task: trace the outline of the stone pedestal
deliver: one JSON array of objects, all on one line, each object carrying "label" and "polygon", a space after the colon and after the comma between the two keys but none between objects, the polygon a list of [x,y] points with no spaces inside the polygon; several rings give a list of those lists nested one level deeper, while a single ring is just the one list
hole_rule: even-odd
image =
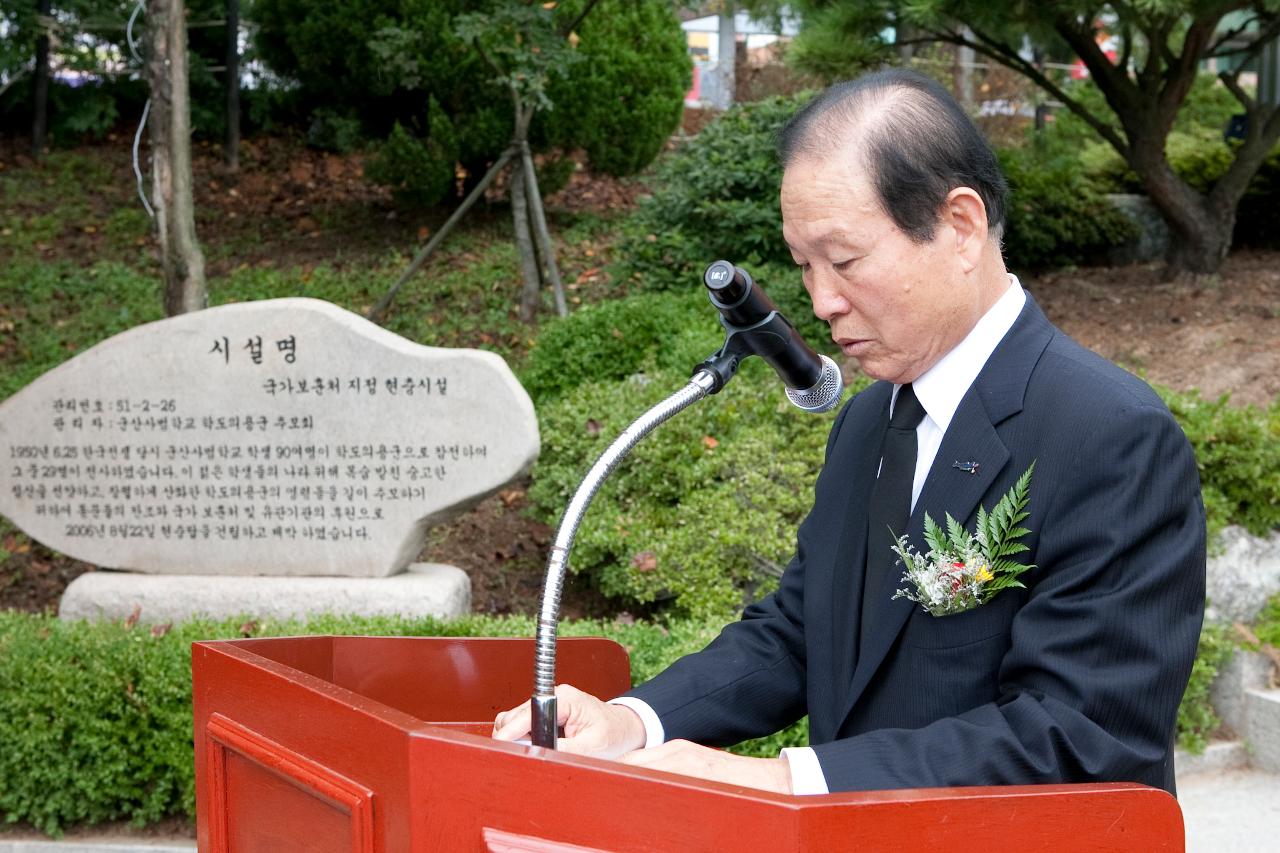
[{"label": "stone pedestal", "polygon": [[64,619],[124,619],[137,611],[140,621],[151,623],[176,622],[198,617],[220,619],[245,617],[276,620],[299,619],[325,614],[451,618],[469,612],[471,594],[469,577],[460,569],[442,564],[412,563],[403,573],[381,578],[194,575],[149,575],[101,570],[83,574],[69,585],[60,603],[59,616]]}]

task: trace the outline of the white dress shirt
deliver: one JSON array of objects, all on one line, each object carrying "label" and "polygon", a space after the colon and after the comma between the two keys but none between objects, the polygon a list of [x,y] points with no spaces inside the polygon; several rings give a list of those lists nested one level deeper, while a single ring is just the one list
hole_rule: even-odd
[{"label": "white dress shirt", "polygon": [[[1025,294],[1015,276],[1009,274],[1010,286],[963,340],[932,367],[912,383],[915,394],[926,413],[916,429],[917,457],[912,489],[911,505],[913,509],[947,430],[961,401],[999,343],[1013,325],[1025,304]],[[810,747],[783,748],[780,755],[789,761],[794,794],[826,794],[829,790],[816,754]],[[640,716],[646,731],[646,749],[665,742],[664,728],[656,713],[646,702],[630,697],[619,697],[611,702],[630,708]],[[890,407],[895,403],[899,386],[895,386]]]}]

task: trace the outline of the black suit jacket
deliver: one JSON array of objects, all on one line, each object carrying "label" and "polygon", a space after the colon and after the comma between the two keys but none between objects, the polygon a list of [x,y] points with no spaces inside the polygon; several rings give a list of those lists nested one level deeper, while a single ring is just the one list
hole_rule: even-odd
[{"label": "black suit jacket", "polygon": [[[1075,343],[1050,324],[1029,295],[1025,307],[960,403],[915,506],[907,534],[921,550],[924,512],[940,523],[948,512],[972,531],[979,503],[989,510],[1034,461],[1023,560],[1037,566],[1021,576],[1027,589],[1007,589],[973,611],[936,618],[906,599],[877,601],[861,650],[857,649],[869,500],[893,387],[880,381],[849,401],[834,423],[812,510],[799,529],[797,551],[775,593],[752,605],[705,650],[687,657],[631,693],[654,707],[668,736],[722,746],[775,731],[808,713],[811,740],[831,790],[1099,781],[1138,781],[1173,791],[1173,741],[1176,713],[1194,659],[1205,602],[1205,526],[1197,469],[1190,446],[1168,410],[1146,384]],[[977,462],[974,474],[955,466],[955,462]]]}]

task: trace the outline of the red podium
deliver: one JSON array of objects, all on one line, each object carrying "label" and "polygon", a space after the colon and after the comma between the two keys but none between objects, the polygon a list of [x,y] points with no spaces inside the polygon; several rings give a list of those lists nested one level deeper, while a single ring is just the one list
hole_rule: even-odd
[{"label": "red podium", "polygon": [[[193,653],[198,842],[201,853],[476,851],[735,851],[1182,851],[1183,825],[1177,802],[1165,792],[1135,784],[1073,785],[906,790],[792,797],[492,740],[487,736],[495,713],[529,698],[532,682],[533,640],[341,637],[308,637],[195,643]],[[562,639],[558,656],[558,677],[599,695],[615,695],[630,686],[627,655],[620,645],[601,639]]]}]

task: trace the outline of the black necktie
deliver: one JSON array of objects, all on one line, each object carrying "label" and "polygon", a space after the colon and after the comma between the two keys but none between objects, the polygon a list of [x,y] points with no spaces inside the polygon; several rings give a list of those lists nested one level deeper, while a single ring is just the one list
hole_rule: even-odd
[{"label": "black necktie", "polygon": [[896,536],[904,535],[910,515],[912,489],[917,457],[916,428],[925,413],[910,384],[904,384],[899,390],[883,443],[880,472],[872,491],[868,512],[867,558],[861,610],[861,647],[866,647],[868,625],[874,612],[887,606],[899,584],[902,572],[894,548]]}]

